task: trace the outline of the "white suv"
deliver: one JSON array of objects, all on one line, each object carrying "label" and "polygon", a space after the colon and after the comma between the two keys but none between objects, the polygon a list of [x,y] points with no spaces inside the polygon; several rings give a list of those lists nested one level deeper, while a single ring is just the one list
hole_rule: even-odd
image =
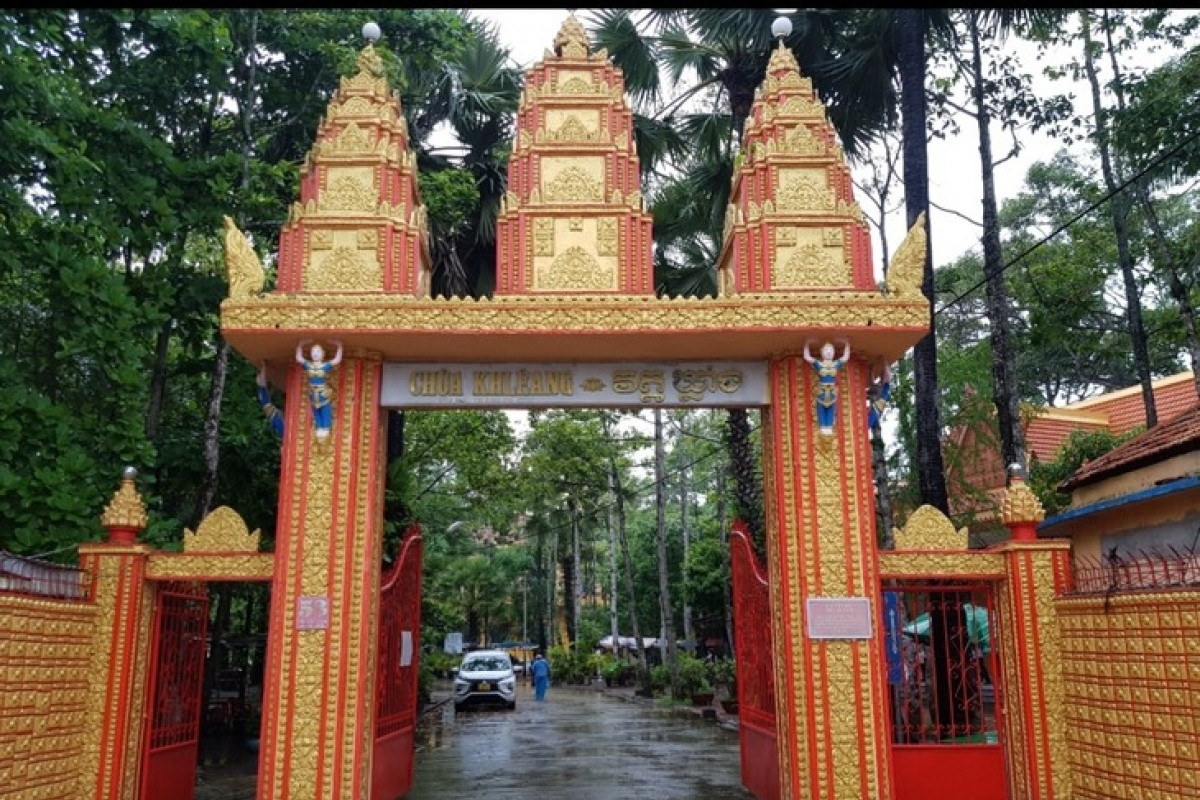
[{"label": "white suv", "polygon": [[454,683],[454,706],[457,711],[469,705],[503,705],[512,711],[516,704],[516,680],[511,659],[507,652],[498,650],[482,650],[468,653],[460,664]]}]

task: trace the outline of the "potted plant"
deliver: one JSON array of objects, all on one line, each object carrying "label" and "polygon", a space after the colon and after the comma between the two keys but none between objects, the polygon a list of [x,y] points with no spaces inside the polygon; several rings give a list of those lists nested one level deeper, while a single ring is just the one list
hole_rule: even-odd
[{"label": "potted plant", "polygon": [[685,653],[680,653],[677,664],[678,672],[678,682],[677,691],[681,697],[690,697],[694,706],[708,706],[712,704],[714,697],[713,687],[709,680],[708,669],[704,661]]},{"label": "potted plant", "polygon": [[736,714],[738,707],[738,697],[736,667],[735,659],[727,657],[713,660],[709,664],[710,680],[721,692],[721,704],[726,713]]}]

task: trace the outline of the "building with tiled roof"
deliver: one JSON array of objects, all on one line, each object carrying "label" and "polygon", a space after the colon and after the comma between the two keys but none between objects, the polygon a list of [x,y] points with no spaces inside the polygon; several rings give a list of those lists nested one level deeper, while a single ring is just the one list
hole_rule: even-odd
[{"label": "building with tiled roof", "polygon": [[[1161,585],[1174,579],[1164,572],[1195,570],[1200,564],[1196,554],[1200,552],[1200,405],[1194,398],[1192,407],[1140,434],[1107,453],[1084,464],[1059,488],[1072,494],[1070,508],[1043,521],[1037,530],[1040,537],[1070,537],[1077,572],[1105,581],[1119,577],[1125,585]],[[1200,583],[1200,570],[1192,577]]]},{"label": "building with tiled roof", "polygon": [[[961,427],[950,434],[945,445],[951,514],[964,522],[973,533],[976,544],[987,544],[1006,535],[998,515],[1001,494],[1006,485],[1006,471],[993,416],[988,423]],[[1118,435],[1127,434],[1146,425],[1141,386],[1132,386],[1064,406],[1025,410],[1024,427],[1029,463],[1054,461],[1071,434],[1077,431],[1102,431]],[[1152,385],[1160,424],[1195,406],[1198,394],[1191,370],[1155,381]]]}]

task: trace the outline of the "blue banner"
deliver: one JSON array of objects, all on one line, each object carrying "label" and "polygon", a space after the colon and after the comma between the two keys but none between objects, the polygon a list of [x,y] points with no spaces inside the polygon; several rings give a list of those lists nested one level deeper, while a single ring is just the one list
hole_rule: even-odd
[{"label": "blue banner", "polygon": [[904,669],[901,652],[900,605],[900,594],[896,592],[883,592],[884,603],[885,641],[888,682],[893,685],[898,685],[904,683]]}]

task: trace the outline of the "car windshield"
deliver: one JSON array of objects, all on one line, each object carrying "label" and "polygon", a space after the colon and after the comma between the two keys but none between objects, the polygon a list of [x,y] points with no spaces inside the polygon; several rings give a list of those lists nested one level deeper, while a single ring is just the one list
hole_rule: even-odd
[{"label": "car windshield", "polygon": [[507,659],[497,656],[487,656],[468,659],[462,666],[462,670],[473,671],[498,671],[510,669],[510,663]]}]

